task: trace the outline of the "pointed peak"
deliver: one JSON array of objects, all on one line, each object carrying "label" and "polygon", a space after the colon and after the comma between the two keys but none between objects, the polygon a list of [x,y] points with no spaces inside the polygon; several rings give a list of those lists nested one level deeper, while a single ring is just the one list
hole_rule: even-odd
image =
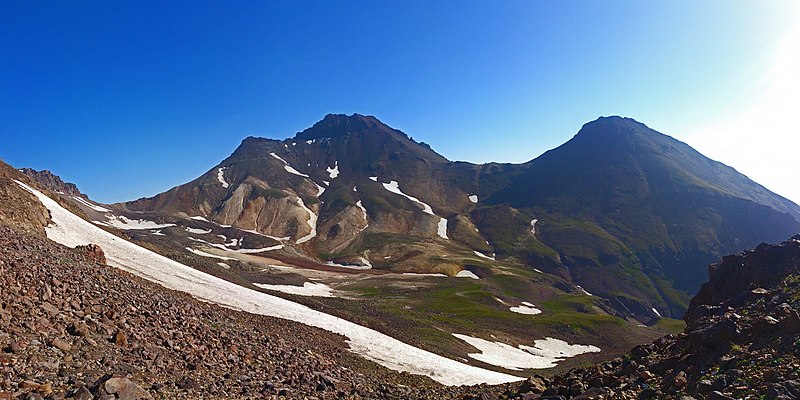
[{"label": "pointed peak", "polygon": [[351,115],[341,114],[328,114],[321,120],[316,123],[311,127],[297,134],[294,139],[305,140],[340,137],[355,133],[371,131],[379,131],[396,133],[407,136],[399,131],[391,128],[373,116],[367,116],[355,113]]}]

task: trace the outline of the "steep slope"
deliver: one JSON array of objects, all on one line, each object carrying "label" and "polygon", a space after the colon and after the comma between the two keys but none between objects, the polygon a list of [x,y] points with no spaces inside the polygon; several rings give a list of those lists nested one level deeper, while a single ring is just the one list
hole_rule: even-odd
[{"label": "steep slope", "polygon": [[[706,276],[702,267],[722,255],[765,241],[777,241],[800,231],[800,207],[769,191],[729,167],[705,157],[687,145],[628,118],[608,117],[586,124],[572,140],[530,162],[527,171],[504,188],[487,199],[484,207],[475,213],[481,231],[492,232],[492,225],[508,226],[506,219],[515,220],[519,230],[531,228],[530,221],[536,219],[535,231],[539,246],[495,246],[519,257],[542,262],[542,268],[570,277],[591,291],[616,300],[628,307],[641,307],[640,300],[650,299],[662,314],[678,315]],[[520,217],[509,216],[511,206]]]}]

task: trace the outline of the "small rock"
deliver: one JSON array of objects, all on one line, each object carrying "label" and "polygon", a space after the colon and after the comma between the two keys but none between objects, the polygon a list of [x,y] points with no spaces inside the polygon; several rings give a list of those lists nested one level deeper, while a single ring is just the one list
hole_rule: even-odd
[{"label": "small rock", "polygon": [[728,396],[718,391],[714,391],[710,393],[709,393],[706,399],[709,400],[735,400],[732,396]]},{"label": "small rock", "polygon": [[128,345],[128,338],[126,334],[122,331],[118,331],[114,334],[113,341],[117,346],[119,346],[124,347]]},{"label": "small rock", "polygon": [[119,400],[135,400],[150,399],[152,398],[149,393],[133,382],[126,378],[118,378],[111,378],[106,381],[103,386],[106,392],[116,395]]},{"label": "small rock", "polygon": [[71,344],[65,341],[58,338],[55,339],[54,338],[51,345],[65,352],[69,352],[72,348]]},{"label": "small rock", "polygon": [[68,329],[68,333],[74,336],[86,337],[89,336],[89,330],[88,326],[82,323],[73,322]]}]

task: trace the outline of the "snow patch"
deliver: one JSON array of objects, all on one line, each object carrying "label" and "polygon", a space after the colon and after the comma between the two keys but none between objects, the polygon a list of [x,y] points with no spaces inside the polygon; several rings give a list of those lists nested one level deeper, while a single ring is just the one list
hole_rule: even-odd
[{"label": "snow patch", "polygon": [[318,217],[313,211],[306,207],[303,201],[299,196],[297,199],[298,205],[308,212],[309,216],[307,223],[311,228],[311,232],[307,235],[301,238],[296,241],[297,244],[303,243],[312,239],[317,235],[317,228],[316,226]]},{"label": "snow patch", "polygon": [[555,367],[557,363],[567,358],[590,352],[598,352],[601,350],[595,346],[577,345],[571,345],[564,341],[548,337],[544,339],[534,341],[534,346],[520,345],[516,347],[497,341],[494,342],[461,334],[452,334],[456,337],[468,343],[480,351],[480,353],[469,353],[469,357],[489,364],[516,371],[524,369],[542,369]]},{"label": "snow patch", "polygon": [[217,178],[223,187],[224,188],[228,188],[229,184],[225,181],[224,176],[224,171],[227,167],[221,167],[219,168],[218,169]]},{"label": "snow patch", "polygon": [[448,221],[444,218],[440,218],[440,220],[437,226],[437,233],[440,237],[444,239],[449,240],[448,236],[447,235],[447,225]]},{"label": "snow patch", "polygon": [[378,177],[376,176],[374,177],[369,177],[369,179],[376,182],[378,181]]},{"label": "snow patch", "polygon": [[362,211],[363,217],[367,223],[364,227],[359,230],[359,232],[361,232],[367,228],[369,227],[369,221],[367,211],[363,205],[361,200],[356,201],[356,206]]},{"label": "snow patch", "polygon": [[320,197],[325,191],[326,189],[323,187],[315,183],[316,186],[318,190],[318,194],[317,192],[316,197]]},{"label": "snow patch", "polygon": [[657,315],[660,319],[662,316],[656,308],[652,308],[652,310],[656,316]]},{"label": "snow patch", "polygon": [[73,199],[86,206],[96,211],[101,212],[111,212],[111,210],[91,203],[78,196],[71,196]]},{"label": "snow patch", "polygon": [[402,273],[402,275],[425,276],[430,277],[448,277],[447,275],[439,273],[415,273],[405,272],[407,273]]},{"label": "snow patch", "polygon": [[533,304],[526,302],[522,302],[520,306],[512,307],[511,306],[510,311],[521,314],[534,315],[540,314],[542,311],[536,308]]},{"label": "snow patch", "polygon": [[202,272],[155,253],[102,230],[73,214],[48,197],[21,182],[16,183],[35,195],[51,213],[52,223],[45,228],[49,239],[70,247],[92,243],[97,244],[104,250],[109,264],[171,289],[186,292],[201,300],[215,303],[236,310],[287,319],[347,336],[351,351],[390,369],[428,376],[444,385],[498,384],[523,380],[524,378],[496,372],[464,364],[412,346],[384,334],[337,317],[317,311],[297,303],[246,288]]},{"label": "snow patch", "polygon": [[460,271],[456,274],[456,277],[463,278],[480,279],[479,277],[472,272],[468,270],[465,269]]},{"label": "snow patch", "polygon": [[398,182],[393,180],[388,183],[383,183],[384,188],[389,191],[396,194],[403,196],[416,203],[420,204],[423,208],[423,212],[427,213],[431,215],[435,215],[431,207],[427,204],[421,201],[415,197],[407,195],[400,190]]},{"label": "snow patch", "polygon": [[478,202],[478,196],[473,194],[474,195],[469,195],[469,200],[473,203],[477,204]]},{"label": "snow patch", "polygon": [[[367,265],[347,264],[340,264],[329,261],[325,265],[336,267],[358,270],[367,270],[372,269],[372,265],[371,264]],[[364,260],[363,257],[360,259]],[[369,261],[366,262],[369,263]]]},{"label": "snow patch", "polygon": [[488,256],[480,252],[476,251],[474,251],[475,254],[480,257],[491,260],[495,261],[495,257],[493,256]]},{"label": "snow patch", "polygon": [[328,172],[331,179],[334,179],[339,176],[338,161],[336,161],[335,164],[334,168],[327,167],[326,170]]},{"label": "snow patch", "polygon": [[195,220],[203,221],[207,222],[211,222],[204,217],[200,216],[192,216],[194,217],[190,217],[190,219]]},{"label": "snow patch", "polygon": [[176,224],[159,224],[155,222],[143,219],[133,220],[127,218],[124,216],[109,215],[109,221],[92,221],[97,224],[120,229],[125,230],[131,230],[156,229],[174,226]]},{"label": "snow patch", "polygon": [[[585,295],[589,296],[593,296],[593,294],[592,294],[587,291],[582,287],[580,285],[576,285],[576,287],[582,291]],[[541,272],[540,270],[539,272]]]},{"label": "snow patch", "polygon": [[166,236],[165,234],[160,231],[162,230],[155,230],[150,232],[153,235],[162,236]]},{"label": "snow patch", "polygon": [[253,283],[254,286],[265,289],[303,296],[324,297],[334,297],[332,288],[325,284],[322,283],[306,282],[302,286],[286,285],[277,285]]},{"label": "snow patch", "polygon": [[536,231],[535,226],[538,221],[538,219],[534,219],[530,221],[531,227],[531,233],[535,235],[536,233]]},{"label": "snow patch", "polygon": [[185,249],[194,254],[204,257],[219,259],[224,260],[237,260],[234,258],[220,256],[205,252],[204,251],[188,247]]},{"label": "snow patch", "polygon": [[193,228],[189,227],[186,227],[185,230],[190,233],[195,234],[208,234],[212,232],[212,230],[210,229],[206,230]]},{"label": "snow patch", "polygon": [[223,262],[218,262],[217,264],[221,267],[225,269],[230,269],[230,266],[227,264]]},{"label": "snow patch", "polygon": [[285,170],[290,173],[296,175],[308,178],[310,178],[308,175],[301,173],[288,164],[289,163],[275,153],[273,151],[270,155],[283,162]]}]

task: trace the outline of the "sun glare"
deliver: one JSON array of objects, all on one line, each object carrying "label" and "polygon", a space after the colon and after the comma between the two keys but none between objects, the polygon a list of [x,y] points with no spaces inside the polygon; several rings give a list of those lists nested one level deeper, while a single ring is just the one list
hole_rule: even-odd
[{"label": "sun glare", "polygon": [[[796,23],[784,36],[772,55],[769,67],[762,76],[752,97],[740,110],[726,115],[707,125],[687,134],[686,140],[704,154],[735,167],[741,172],[770,189],[800,204],[800,180],[796,168],[800,144],[800,136],[798,130],[798,113],[800,109],[800,38],[800,22]],[[800,6],[795,8],[796,21],[800,21]]]}]

